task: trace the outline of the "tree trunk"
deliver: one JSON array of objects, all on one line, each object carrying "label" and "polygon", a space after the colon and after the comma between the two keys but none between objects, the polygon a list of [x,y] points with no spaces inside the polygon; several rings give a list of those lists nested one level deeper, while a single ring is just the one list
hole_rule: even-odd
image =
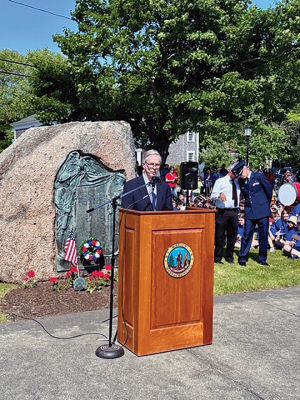
[{"label": "tree trunk", "polygon": [[169,154],[169,150],[170,142],[169,140],[165,138],[165,135],[163,138],[159,138],[164,140],[160,140],[155,143],[154,148],[160,153],[162,160],[162,165],[164,165]]}]

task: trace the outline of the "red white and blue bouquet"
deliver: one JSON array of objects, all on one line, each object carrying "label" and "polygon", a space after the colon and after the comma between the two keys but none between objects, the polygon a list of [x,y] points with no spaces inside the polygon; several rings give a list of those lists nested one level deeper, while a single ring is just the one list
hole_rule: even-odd
[{"label": "red white and blue bouquet", "polygon": [[81,260],[87,263],[90,263],[99,264],[103,258],[103,250],[98,240],[94,238],[90,238],[90,239],[83,242],[81,246],[80,252],[80,256]]}]

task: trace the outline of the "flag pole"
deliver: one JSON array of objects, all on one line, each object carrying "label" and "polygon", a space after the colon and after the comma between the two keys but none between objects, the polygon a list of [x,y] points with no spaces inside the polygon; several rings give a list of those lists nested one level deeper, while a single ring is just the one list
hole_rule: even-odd
[{"label": "flag pole", "polygon": [[73,229],[72,229],[67,240],[64,250],[65,250],[65,261],[67,261],[71,263],[71,265],[75,267],[77,272],[77,277],[74,279],[73,284],[73,289],[76,291],[86,290],[87,288],[87,284],[84,278],[80,277],[80,273],[79,269],[77,252],[76,248],[75,235]]}]

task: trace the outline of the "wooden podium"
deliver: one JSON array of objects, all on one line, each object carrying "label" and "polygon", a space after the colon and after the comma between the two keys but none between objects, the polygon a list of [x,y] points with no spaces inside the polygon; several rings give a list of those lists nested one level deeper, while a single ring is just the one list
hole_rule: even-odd
[{"label": "wooden podium", "polygon": [[119,273],[118,299],[118,341],[138,356],[203,345],[212,344],[213,306],[214,239],[215,221],[215,211],[207,209],[193,209],[186,211],[142,212],[120,209]]}]

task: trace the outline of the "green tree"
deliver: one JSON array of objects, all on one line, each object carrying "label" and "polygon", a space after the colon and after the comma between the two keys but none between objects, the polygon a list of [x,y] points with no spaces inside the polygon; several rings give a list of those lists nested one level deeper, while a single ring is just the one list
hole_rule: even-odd
[{"label": "green tree", "polygon": [[217,142],[212,138],[207,141],[207,147],[202,149],[200,153],[200,160],[204,162],[206,166],[220,168],[224,163],[226,167],[230,165],[237,159],[237,154],[232,149],[236,147],[233,143],[221,142]]},{"label": "green tree", "polygon": [[83,119],[83,116],[76,114],[76,104],[78,104],[77,96],[74,89],[74,84],[72,80],[72,67],[65,57],[61,55],[52,53],[46,50],[31,52],[24,56],[16,52],[8,50],[0,51],[0,152],[12,142],[13,131],[10,125],[11,123],[30,115],[35,114],[38,119],[45,123],[50,124],[57,121],[61,122],[79,119]]},{"label": "green tree", "polygon": [[[64,35],[54,36],[66,57],[42,53],[29,55],[36,68],[30,81],[34,96],[31,103],[43,121],[50,122],[56,121],[122,119],[130,122],[138,146],[158,148],[165,160],[168,153],[169,144],[180,135],[188,130],[199,131],[202,149],[208,148],[212,142],[220,143],[235,142],[235,151],[243,152],[244,146],[243,128],[249,123],[255,135],[266,135],[264,142],[267,147],[278,135],[277,130],[271,127],[284,121],[287,113],[299,103],[299,27],[300,11],[299,0],[286,0],[273,9],[263,10],[249,6],[248,0],[199,0],[191,1],[159,0],[77,0],[73,16],[78,25],[78,32],[66,30]],[[275,156],[281,153],[280,141],[274,140],[279,146],[273,146],[269,153]],[[252,157],[259,157],[260,153],[252,152]]]},{"label": "green tree", "polygon": [[288,155],[287,160],[289,164],[294,165],[300,167],[300,107],[299,105],[293,110],[289,114],[286,122],[282,124],[283,129],[284,129],[288,136],[288,142],[287,140],[288,145],[287,152]]},{"label": "green tree", "polygon": [[31,100],[38,118],[43,122],[49,124],[56,122],[64,122],[82,120],[86,118],[83,108],[79,106],[79,99],[76,91],[74,73],[73,68],[67,58],[60,54],[56,54],[46,50],[30,52],[27,57],[35,67],[31,75],[30,84],[33,92],[33,96]]},{"label": "green tree", "polygon": [[27,58],[14,51],[8,50],[2,50],[0,53],[0,131],[0,152],[6,148],[11,143],[13,136],[13,131],[10,125],[11,123],[28,116],[33,112],[33,108],[30,104],[31,90],[29,83],[29,77],[31,70],[31,66],[25,64],[29,64]]},{"label": "green tree", "polygon": [[[263,121],[266,126],[282,121],[286,110],[293,106],[299,95],[295,91],[289,92],[299,78],[299,71],[293,66],[298,59],[299,23],[299,0],[286,1],[274,9],[262,10],[255,7],[249,8],[247,0],[237,0],[159,1],[143,0],[139,2],[132,0],[77,0],[73,16],[78,24],[78,33],[66,31],[64,36],[56,36],[56,40],[74,67],[75,84],[83,114],[89,119],[110,118],[125,119],[131,124],[137,143],[143,146],[155,146],[166,158],[170,143],[187,129],[200,131],[202,147],[207,147],[207,139],[213,137],[218,142],[227,140],[233,132],[241,131],[246,122],[259,131]],[[242,135],[237,135],[237,144],[241,145],[243,139]],[[223,127],[216,132],[216,126]],[[282,80],[283,73],[288,79]]]}]

